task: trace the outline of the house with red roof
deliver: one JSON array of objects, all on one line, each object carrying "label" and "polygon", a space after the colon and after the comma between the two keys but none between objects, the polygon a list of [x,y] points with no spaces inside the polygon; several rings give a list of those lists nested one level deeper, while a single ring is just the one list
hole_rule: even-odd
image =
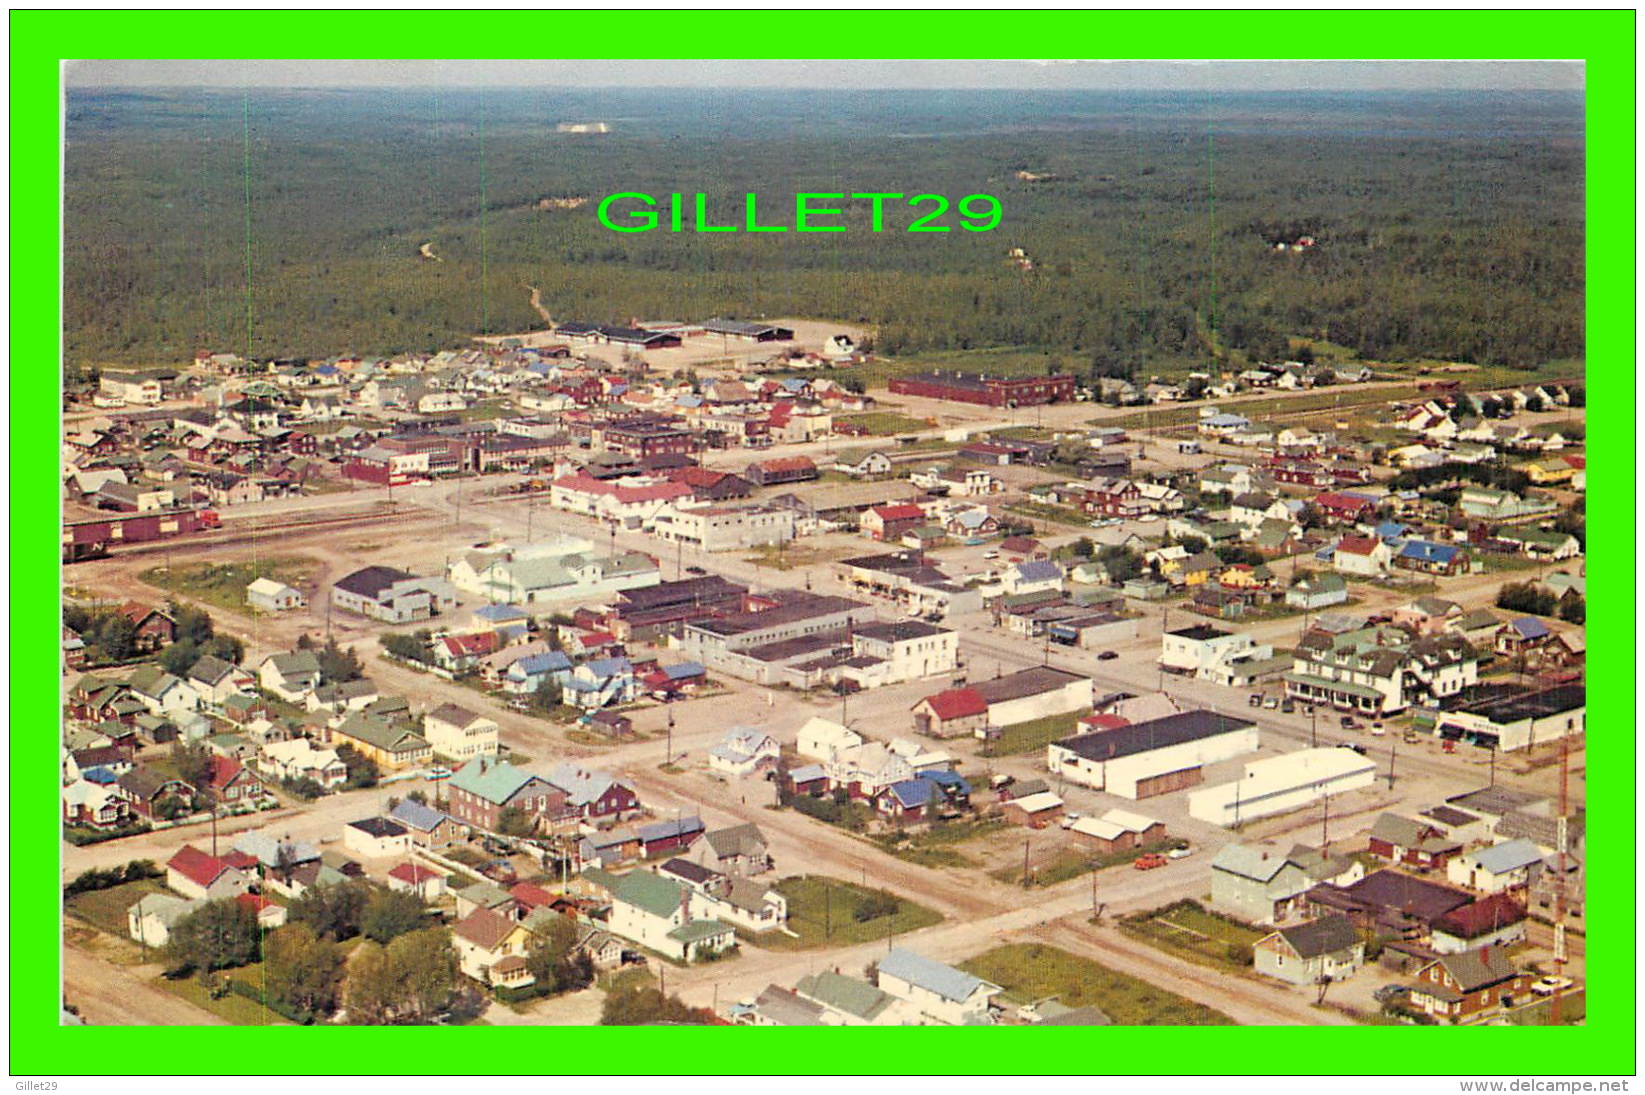
[{"label": "house with red roof", "polygon": [[443,636],[433,644],[432,655],[437,665],[453,673],[460,673],[477,665],[480,659],[500,649],[502,644],[501,636],[495,631],[483,631],[474,633]]},{"label": "house with red roof", "polygon": [[119,607],[117,613],[131,621],[136,628],[136,645],[139,652],[153,651],[174,641],[176,624],[172,617],[157,607],[136,601],[129,601]]},{"label": "house with red roof", "polygon": [[1380,538],[1375,536],[1345,536],[1337,544],[1332,557],[1332,565],[1337,572],[1363,577],[1380,577],[1389,571],[1392,560],[1391,548]]},{"label": "house with red roof", "polygon": [[751,463],[745,470],[744,478],[759,487],[817,479],[819,473],[814,461],[810,457],[797,456],[776,458]]},{"label": "house with red roof", "polygon": [[216,802],[224,804],[247,802],[261,798],[265,792],[265,786],[261,778],[231,757],[212,754],[206,788]]},{"label": "house with red roof", "polygon": [[1323,492],[1313,498],[1313,503],[1329,523],[1356,523],[1369,520],[1375,512],[1375,505],[1371,500],[1361,495],[1338,492]]},{"label": "house with red roof", "polygon": [[186,897],[211,900],[235,897],[248,891],[253,879],[244,872],[213,856],[190,845],[185,845],[167,861],[167,887]]},{"label": "house with red roof", "polygon": [[580,471],[573,475],[553,480],[549,498],[554,508],[620,522],[627,527],[640,527],[649,523],[664,505],[693,497],[692,488],[683,483],[668,481],[643,481],[630,477],[604,482]]},{"label": "house with red roof", "polygon": [[920,506],[910,503],[880,505],[872,507],[863,514],[859,522],[861,530],[875,540],[895,542],[908,532],[926,522],[927,516]]},{"label": "house with red roof", "polygon": [[1527,910],[1507,893],[1495,893],[1450,911],[1434,921],[1431,927],[1431,949],[1437,954],[1455,954],[1487,947],[1505,946],[1523,941],[1527,934]]},{"label": "house with red roof", "polygon": [[259,927],[266,931],[273,930],[284,925],[287,920],[287,908],[260,894],[242,893],[235,898],[236,902],[249,910],[256,916]]},{"label": "house with red roof", "polygon": [[989,706],[985,697],[974,688],[962,687],[944,691],[922,699],[913,706],[914,725],[917,732],[939,738],[949,738],[976,731],[986,725]]},{"label": "house with red roof", "polygon": [[389,872],[387,885],[390,890],[411,893],[426,903],[435,901],[447,891],[446,874],[419,863],[410,861],[398,865]]}]

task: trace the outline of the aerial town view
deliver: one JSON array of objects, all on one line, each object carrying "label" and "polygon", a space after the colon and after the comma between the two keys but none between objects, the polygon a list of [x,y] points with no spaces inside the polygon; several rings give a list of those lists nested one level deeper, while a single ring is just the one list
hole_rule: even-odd
[{"label": "aerial town view", "polygon": [[97,1025],[1559,1025],[1585,1022],[1585,451],[1583,109],[1580,76],[1539,93],[812,90],[470,85],[460,62],[439,87],[129,86],[91,66],[67,77],[62,427],[61,850],[64,1023]]}]

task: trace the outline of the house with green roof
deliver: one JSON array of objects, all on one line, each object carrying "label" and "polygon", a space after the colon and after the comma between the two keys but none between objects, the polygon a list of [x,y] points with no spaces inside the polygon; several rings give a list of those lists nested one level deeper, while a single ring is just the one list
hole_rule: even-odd
[{"label": "house with green roof", "polygon": [[689,962],[724,950],[736,944],[732,926],[710,916],[700,915],[702,895],[688,887],[649,871],[639,870],[610,879],[612,904],[608,927],[612,933],[671,958]]},{"label": "house with green roof", "polygon": [[407,727],[397,725],[367,713],[354,713],[331,731],[331,745],[350,745],[385,771],[391,772],[430,762],[432,758],[432,746],[422,737]]},{"label": "house with green roof", "polygon": [[497,830],[504,809],[515,808],[534,818],[553,820],[564,811],[567,799],[566,792],[534,774],[488,757],[476,757],[453,774],[448,784],[448,813],[459,822],[481,829]]},{"label": "house with green roof", "polygon": [[827,970],[801,978],[794,988],[796,995],[821,1007],[825,1024],[847,1026],[878,1025],[902,1025],[907,1009],[894,997],[863,981]]}]

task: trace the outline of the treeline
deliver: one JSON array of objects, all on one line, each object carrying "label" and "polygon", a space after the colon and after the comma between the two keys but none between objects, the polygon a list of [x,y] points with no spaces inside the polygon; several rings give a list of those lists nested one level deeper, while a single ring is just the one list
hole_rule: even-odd
[{"label": "treeline", "polygon": [[[814,315],[879,326],[883,354],[1025,345],[1068,354],[1097,371],[1132,374],[1152,363],[1289,356],[1298,337],[1380,360],[1427,357],[1526,367],[1583,354],[1583,182],[1581,141],[1434,135],[1421,143],[1327,129],[1283,136],[1187,123],[1179,117],[1114,114],[1108,122],[1010,128],[983,136],[901,134],[888,114],[877,131],[772,130],[753,99],[735,101],[747,125],[685,135],[660,128],[584,141],[556,140],[550,125],[517,113],[485,132],[483,187],[479,119],[412,96],[397,105],[366,99],[352,117],[333,106],[307,114],[258,95],[128,104],[108,115],[71,114],[66,171],[66,359],[73,364],[180,359],[203,347],[267,357],[432,350],[539,324],[524,287],[535,284],[555,317],[619,322],[641,317]],[[791,218],[795,191],[995,194],[1005,213],[995,232],[870,232],[868,202],[851,203],[844,233],[615,234],[597,223],[596,202],[614,191],[707,193],[717,223],[727,223],[749,190]],[[1318,243],[1307,251],[1275,251],[1274,242],[1304,226]],[[588,196],[578,210],[535,210],[541,194]],[[1062,177],[1057,183],[1020,183],[1012,166],[1028,162]],[[1010,247],[1024,248],[1033,270],[1006,261]],[[96,139],[75,141],[76,117]],[[417,255],[432,240],[440,263]]]}]

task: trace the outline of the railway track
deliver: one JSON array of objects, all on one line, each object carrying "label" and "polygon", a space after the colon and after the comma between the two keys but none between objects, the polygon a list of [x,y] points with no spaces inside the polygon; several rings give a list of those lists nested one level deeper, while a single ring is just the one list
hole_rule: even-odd
[{"label": "railway track", "polygon": [[235,544],[276,535],[286,536],[346,527],[370,527],[389,522],[399,523],[429,512],[419,507],[394,507],[335,514],[304,516],[260,522],[256,518],[226,522],[229,527],[202,534],[147,541],[110,549],[107,558],[159,553],[180,553],[202,548]]}]

